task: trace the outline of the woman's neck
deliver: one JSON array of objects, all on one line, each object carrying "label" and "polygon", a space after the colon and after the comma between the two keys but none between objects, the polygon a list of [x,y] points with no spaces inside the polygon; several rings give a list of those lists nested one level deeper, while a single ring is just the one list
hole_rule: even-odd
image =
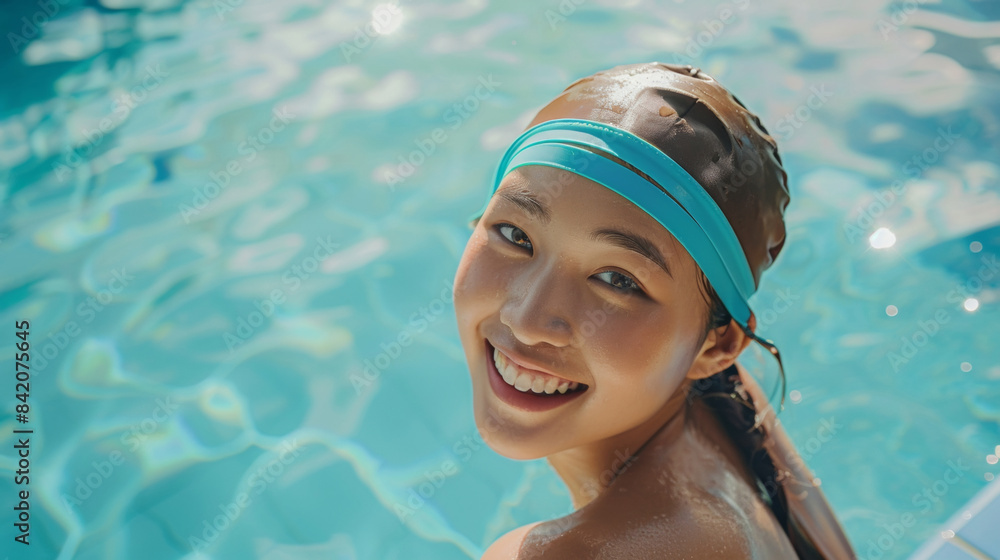
[{"label": "woman's neck", "polygon": [[659,412],[645,422],[626,432],[586,445],[565,450],[549,456],[547,460],[567,486],[575,509],[580,509],[604,492],[612,482],[632,464],[636,455],[656,438],[658,444],[674,442],[684,429],[687,392],[682,386]]}]

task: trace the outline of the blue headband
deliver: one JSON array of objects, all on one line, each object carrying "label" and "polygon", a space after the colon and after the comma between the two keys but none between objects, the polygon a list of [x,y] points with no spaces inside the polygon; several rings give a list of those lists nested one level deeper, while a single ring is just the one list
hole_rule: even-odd
[{"label": "blue headband", "polygon": [[[732,317],[747,331],[751,312],[748,300],[755,290],[752,273],[736,234],[720,208],[700,184],[673,160],[657,148],[636,135],[608,124],[579,119],[556,119],[539,124],[526,131],[513,142],[502,158],[485,205],[471,220],[481,217],[504,177],[514,169],[527,165],[541,165],[567,170],[596,182],[626,198],[655,219],[681,243],[702,270]],[[631,165],[652,179],[652,183],[631,169],[584,147],[614,156]]]}]

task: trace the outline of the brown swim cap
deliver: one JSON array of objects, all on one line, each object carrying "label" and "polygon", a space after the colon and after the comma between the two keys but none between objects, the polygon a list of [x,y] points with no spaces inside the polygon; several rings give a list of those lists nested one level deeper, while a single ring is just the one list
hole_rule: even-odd
[{"label": "brown swim cap", "polygon": [[757,287],[762,273],[772,264],[785,242],[784,210],[789,200],[787,180],[775,142],[757,117],[715,80],[697,68],[653,62],[618,66],[576,81],[539,112],[527,127],[558,118],[578,118],[607,123],[632,132],[654,145],[674,160],[703,186],[721,208],[734,230],[746,255]]}]

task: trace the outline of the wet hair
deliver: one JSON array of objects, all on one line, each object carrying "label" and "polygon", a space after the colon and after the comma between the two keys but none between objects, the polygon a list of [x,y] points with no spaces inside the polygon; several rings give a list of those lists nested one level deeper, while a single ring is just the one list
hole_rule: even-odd
[{"label": "wet hair", "polygon": [[732,316],[727,309],[711,285],[704,273],[699,268],[698,273],[698,279],[702,290],[702,294],[708,309],[708,317],[702,333],[701,342],[703,342],[709,333],[717,328],[726,326],[730,324],[732,320]]}]

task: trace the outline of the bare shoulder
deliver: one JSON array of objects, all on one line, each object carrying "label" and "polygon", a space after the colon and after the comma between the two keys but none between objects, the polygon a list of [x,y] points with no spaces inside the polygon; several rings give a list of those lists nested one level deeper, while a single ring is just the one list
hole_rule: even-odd
[{"label": "bare shoulder", "polygon": [[[623,518],[617,523],[595,524],[563,535],[551,541],[537,558],[621,560],[639,558],[654,560],[715,560],[721,558],[732,560],[749,560],[756,557],[745,527],[724,516],[700,514],[696,515],[637,518]],[[534,551],[530,541],[526,551]]]},{"label": "bare shoulder", "polygon": [[651,515],[646,517],[633,511],[626,515],[589,515],[584,519],[577,518],[571,523],[561,520],[526,525],[508,533],[496,541],[485,553],[482,560],[584,560],[591,559],[610,560],[644,558],[653,560],[664,559],[708,560],[722,558],[741,560],[755,558],[755,553],[747,527],[733,516],[721,515],[717,512],[692,512],[688,515]]},{"label": "bare shoulder", "polygon": [[519,560],[518,554],[522,543],[527,535],[539,522],[535,522],[515,529],[507,533],[495,541],[485,552],[480,560]]}]

